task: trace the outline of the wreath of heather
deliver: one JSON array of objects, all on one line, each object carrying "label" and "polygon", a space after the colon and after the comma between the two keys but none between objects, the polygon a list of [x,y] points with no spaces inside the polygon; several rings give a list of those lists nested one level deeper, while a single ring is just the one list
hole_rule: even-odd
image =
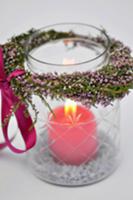
[{"label": "wreath of heather", "polygon": [[[16,77],[11,80],[10,84],[16,96],[18,96],[27,106],[31,105],[37,116],[37,111],[32,99],[32,94],[39,96],[46,105],[51,109],[49,104],[47,102],[47,97],[58,99],[63,99],[68,98],[81,103],[88,106],[95,106],[98,104],[105,106],[112,104],[113,101],[117,99],[121,99],[128,94],[133,87],[133,59],[130,48],[126,46],[121,42],[117,40],[110,38],[110,46],[108,50],[109,56],[109,62],[104,66],[102,66],[94,72],[88,71],[82,73],[80,72],[76,72],[69,74],[66,73],[58,74],[56,72],[50,73],[46,73],[42,74],[32,73],[26,70],[24,74]],[[25,44],[28,38],[37,31],[32,29],[26,33],[21,34],[17,36],[12,37],[6,44],[0,45],[3,49],[5,70],[8,76],[12,72],[17,69],[25,69],[25,62],[27,58],[27,55],[25,51]],[[77,37],[76,33],[72,32],[58,32],[54,30],[49,30],[51,31],[42,32],[35,37],[29,44],[28,49],[30,51],[50,41],[53,41],[59,39]],[[104,46],[105,44],[104,39],[99,36],[96,37],[91,37],[91,41],[92,40]]]}]

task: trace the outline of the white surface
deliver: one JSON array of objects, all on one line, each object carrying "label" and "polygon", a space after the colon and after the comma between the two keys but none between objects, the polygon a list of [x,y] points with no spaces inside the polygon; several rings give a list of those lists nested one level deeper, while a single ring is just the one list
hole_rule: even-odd
[{"label": "white surface", "polygon": [[[24,155],[15,155],[7,150],[0,153],[0,200],[7,200],[11,199],[16,200],[54,200],[52,199],[65,200],[69,199],[72,200],[89,200],[87,199],[96,200],[100,199],[105,200],[126,200],[133,200],[133,121],[132,123],[133,115],[133,92],[121,102],[121,133],[122,137],[124,158],[122,163],[118,170],[111,176],[107,179],[97,184],[90,186],[78,188],[67,188],[50,185],[40,181],[31,174],[28,170],[24,159]],[[106,28],[110,34],[124,41],[125,43],[133,48],[133,27],[132,23],[133,17],[133,0],[92,0],[94,1],[86,0],[36,0],[0,0],[0,43],[4,42],[13,35],[27,30],[32,27],[39,28],[46,25],[61,22],[69,21],[82,22],[96,25],[97,26],[102,26]]]}]

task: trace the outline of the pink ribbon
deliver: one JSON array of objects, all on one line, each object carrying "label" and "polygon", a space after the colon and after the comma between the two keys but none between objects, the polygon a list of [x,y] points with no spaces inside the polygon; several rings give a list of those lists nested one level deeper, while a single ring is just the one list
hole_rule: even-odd
[{"label": "pink ribbon", "polygon": [[[4,71],[4,67],[3,54],[1,47],[0,50],[0,79],[1,99],[2,104],[1,109],[1,114],[2,126],[3,134],[5,139],[5,143],[0,144],[0,148],[5,148],[3,147],[8,146],[13,152],[18,153],[22,153],[30,149],[35,145],[36,141],[36,132],[31,118],[28,112],[24,103],[22,103],[20,99],[16,96],[15,95],[10,85],[10,83],[11,79],[16,77],[25,73],[25,71],[23,70],[17,70],[13,71],[7,78]],[[18,104],[19,102],[19,105],[17,109],[14,112],[17,121],[18,127],[19,129],[25,144],[25,149],[23,150],[17,148],[10,142],[14,139],[12,138],[10,141],[8,134],[8,130],[9,120],[6,121],[8,122],[5,122],[5,119],[9,119],[10,119],[12,112],[12,108],[16,105]],[[25,116],[25,111],[27,114],[27,116]]]}]

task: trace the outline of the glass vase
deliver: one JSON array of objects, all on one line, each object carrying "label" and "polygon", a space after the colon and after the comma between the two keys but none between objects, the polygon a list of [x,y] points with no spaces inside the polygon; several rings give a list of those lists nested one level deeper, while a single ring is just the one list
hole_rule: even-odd
[{"label": "glass vase", "polygon": [[[99,105],[88,107],[79,103],[72,101],[68,98],[64,100],[57,100],[49,98],[48,96],[47,101],[53,112],[49,111],[48,107],[43,104],[40,99],[34,96],[34,100],[37,108],[39,111],[39,117],[36,125],[37,129],[38,137],[36,146],[30,151],[28,157],[31,169],[36,176],[42,180],[54,184],[66,186],[81,186],[95,183],[109,176],[117,167],[120,161],[120,149],[119,130],[120,110],[119,101],[112,102],[112,105],[105,106]],[[57,73],[59,74],[66,73],[70,74],[74,72],[78,72],[95,71],[108,63],[109,57],[109,39],[105,32],[93,26],[79,23],[63,23],[45,27],[35,32],[28,40],[26,44],[27,64],[28,69],[33,73],[43,74],[44,73]],[[73,37],[54,40],[42,45],[30,52],[28,48],[33,40],[41,33],[50,30],[72,32],[76,33],[78,37],[74,38]],[[95,41],[90,39],[99,36],[105,41],[104,45],[100,45]]]}]

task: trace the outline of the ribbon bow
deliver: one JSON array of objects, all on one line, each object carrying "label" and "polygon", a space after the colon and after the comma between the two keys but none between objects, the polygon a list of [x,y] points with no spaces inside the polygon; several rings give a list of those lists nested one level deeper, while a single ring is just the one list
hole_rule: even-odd
[{"label": "ribbon bow", "polygon": [[[3,134],[5,139],[5,143],[1,144],[0,145],[1,148],[8,146],[13,152],[18,153],[22,153],[26,151],[34,146],[36,142],[36,133],[35,129],[32,125],[33,123],[31,118],[28,112],[24,103],[22,103],[20,99],[16,96],[15,95],[10,85],[10,83],[11,79],[16,77],[25,73],[25,71],[23,70],[16,70],[14,71],[7,77],[4,71],[4,67],[3,54],[1,47],[0,49],[0,79],[1,99],[1,105],[2,103],[1,110],[1,114],[2,126]],[[12,145],[11,140],[12,142],[12,138],[10,141],[8,134],[8,130],[9,120],[12,113],[12,109],[15,105],[19,105],[18,107],[14,112],[17,121],[18,127],[19,129],[25,144],[25,149],[23,150],[19,149]],[[25,111],[28,115],[29,116],[25,116]],[[5,119],[7,118],[8,119],[5,124]],[[9,116],[9,118],[6,117]]]}]

